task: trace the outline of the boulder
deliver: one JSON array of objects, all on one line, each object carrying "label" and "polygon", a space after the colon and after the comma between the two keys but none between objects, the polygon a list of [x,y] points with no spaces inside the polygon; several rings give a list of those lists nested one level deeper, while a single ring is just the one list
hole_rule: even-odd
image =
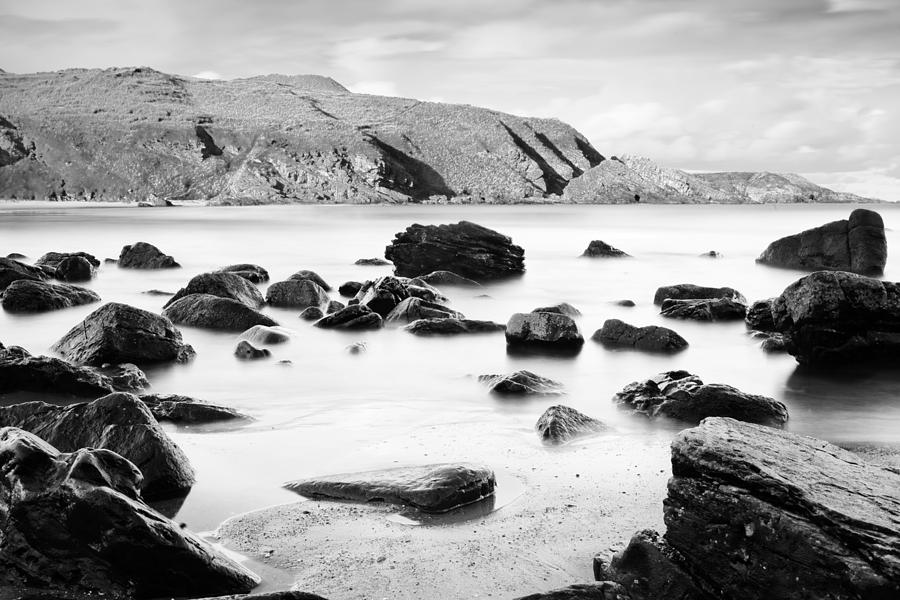
[{"label": "boulder", "polygon": [[391,265],[390,261],[385,260],[381,258],[375,257],[373,258],[363,258],[359,259],[354,262],[355,265],[364,266],[382,266]]},{"label": "boulder", "polygon": [[47,275],[41,268],[25,264],[13,259],[7,258],[0,258],[0,292],[4,291],[13,281],[22,280],[40,281],[48,278]]},{"label": "boulder", "polygon": [[788,420],[788,413],[785,404],[768,397],[748,394],[726,384],[704,384],[700,378],[685,371],[669,371],[644,381],[631,383],[613,397],[614,402],[645,416],[652,418],[661,416],[695,424],[707,417],[729,417],[748,422],[780,427]]},{"label": "boulder", "polygon": [[483,465],[464,464],[441,464],[398,468],[336,475],[289,482],[283,487],[308,497],[367,502],[378,501],[409,506],[427,512],[439,513],[449,511],[464,505],[479,501],[492,495],[496,484],[495,476],[492,470]]},{"label": "boulder", "polygon": [[180,266],[173,257],[165,254],[151,244],[144,242],[138,242],[132,245],[127,245],[122,248],[117,264],[122,268],[145,269],[180,268]]},{"label": "boulder", "polygon": [[163,310],[163,315],[177,324],[201,328],[214,329],[238,332],[248,329],[256,325],[271,326],[278,326],[277,321],[238,301],[206,294],[194,294],[183,297]]},{"label": "boulder", "polygon": [[567,406],[557,405],[549,408],[542,414],[535,425],[535,429],[543,443],[550,445],[562,444],[576,438],[592,435],[608,431],[609,427],[600,421]]},{"label": "boulder", "polygon": [[81,282],[88,281],[94,277],[96,273],[95,269],[87,259],[79,256],[72,256],[61,261],[54,274],[54,277],[59,280],[69,282]]},{"label": "boulder", "polygon": [[849,219],[837,221],[774,241],[760,255],[756,262],[780,267],[813,271],[826,270],[847,271],[859,274],[876,276],[883,274],[887,256],[887,245],[882,217],[877,213],[866,209],[856,209],[850,214]]},{"label": "boulder", "polygon": [[447,335],[488,333],[505,331],[505,325],[490,321],[452,318],[431,318],[427,319],[420,319],[411,323],[403,328],[407,332],[418,335]]},{"label": "boulder", "polygon": [[667,299],[662,302],[660,315],[670,318],[686,319],[702,321],[723,321],[744,320],[747,312],[747,305],[734,299],[722,298],[710,299],[682,300]]},{"label": "boulder", "polygon": [[363,284],[359,282],[353,281],[348,281],[339,286],[338,291],[340,295],[346,297],[351,298],[355,296],[359,291],[362,288]]},{"label": "boulder", "polygon": [[315,321],[322,318],[324,316],[324,312],[318,307],[313,306],[305,309],[300,313],[299,318],[309,321]]},{"label": "boulder", "polygon": [[509,320],[506,327],[506,341],[509,346],[526,346],[556,348],[579,348],[583,345],[584,340],[572,318],[558,313],[538,312],[540,313],[515,313]]},{"label": "boulder", "polygon": [[202,424],[221,421],[239,419],[249,419],[249,417],[233,409],[204,402],[187,396],[171,394],[143,394],[139,398],[148,408],[157,421],[168,421],[180,424]]},{"label": "boulder", "polygon": [[73,452],[81,448],[103,448],[116,453],[134,463],[143,474],[142,495],[148,498],[167,498],[185,493],[194,484],[194,473],[186,456],[169,438],[148,409],[136,396],[128,393],[117,392],[102,397],[92,402],[60,406],[39,402],[28,402],[0,408],[0,427],[16,427],[32,433],[62,451]]},{"label": "boulder", "polygon": [[91,290],[67,284],[55,284],[39,280],[27,280],[23,279],[12,282],[2,294],[2,308],[9,312],[44,312],[82,305],[101,301],[100,296]]},{"label": "boulder", "polygon": [[479,287],[482,285],[475,281],[457,274],[451,271],[443,270],[439,270],[416,277],[428,284],[433,285],[456,286],[461,287]]},{"label": "boulder", "polygon": [[253,309],[257,309],[265,304],[265,300],[256,286],[245,279],[233,273],[214,272],[201,274],[192,278],[185,287],[180,289],[177,293],[164,304],[164,308],[173,304],[182,298],[196,294],[205,294],[238,301]]},{"label": "boulder", "polygon": [[766,300],[756,301],[748,308],[745,319],[748,328],[752,330],[769,332],[774,331],[775,327],[772,311],[772,304],[775,298],[771,298]]},{"label": "boulder", "polygon": [[403,300],[389,312],[385,319],[385,323],[390,324],[408,324],[419,319],[440,318],[452,318],[461,319],[465,317],[462,314],[437,303],[425,301],[416,297],[410,297]]},{"label": "boulder", "polygon": [[46,392],[93,398],[107,394],[115,390],[112,379],[92,369],[73,365],[60,359],[44,356],[31,356],[25,349],[18,347],[0,349],[0,393],[8,393],[20,391]]},{"label": "boulder", "polygon": [[325,310],[326,314],[331,314],[340,310],[346,307],[342,302],[336,300],[332,300],[328,302]]},{"label": "boulder", "polygon": [[55,343],[52,349],[73,363],[97,366],[107,363],[116,364],[129,362],[140,365],[150,363],[174,361],[185,362],[191,359],[195,354],[192,347],[183,343],[181,334],[168,318],[120,303],[107,303],[93,312]]},{"label": "boulder", "polygon": [[630,347],[640,350],[651,352],[676,352],[684,349],[688,346],[688,342],[676,332],[667,328],[653,325],[641,327],[634,326],[617,319],[610,319],[604,322],[603,327],[593,334],[592,339],[606,346],[615,347]]},{"label": "boulder", "polygon": [[76,257],[85,259],[93,268],[99,268],[101,263],[95,256],[85,252],[47,252],[34,262],[35,266],[40,267],[46,267],[55,272],[65,260]]},{"label": "boulder", "polygon": [[274,283],[267,289],[266,300],[272,306],[296,308],[306,308],[312,306],[320,306],[328,302],[328,297],[326,291],[314,281],[307,279],[301,280],[290,280]]},{"label": "boulder", "polygon": [[101,372],[108,377],[109,377],[115,389],[119,391],[139,391],[151,386],[149,380],[141,369],[135,365],[130,363],[125,363],[117,365],[105,365],[101,368]]},{"label": "boulder", "polygon": [[551,379],[543,377],[527,370],[521,370],[510,374],[500,375],[479,375],[478,380],[488,385],[490,392],[501,395],[557,395],[562,393],[562,384]]},{"label": "boulder", "polygon": [[581,256],[595,258],[599,257],[606,258],[630,257],[630,255],[621,250],[614,247],[600,240],[592,240]]},{"label": "boulder", "polygon": [[407,282],[391,276],[385,276],[370,282],[366,282],[355,297],[360,305],[366,306],[384,318],[402,301],[410,296]]},{"label": "boulder", "polygon": [[170,597],[191,597],[249,592],[259,581],[258,577],[146,505],[139,492],[142,476],[136,465],[107,449],[80,449],[64,454],[34,435],[15,428],[0,429],[0,588],[39,587],[44,598],[100,595],[112,599]]},{"label": "boulder", "polygon": [[562,302],[555,305],[536,308],[530,311],[534,313],[546,312],[560,314],[573,318],[581,316],[583,314],[577,308],[566,302]]},{"label": "boulder", "polygon": [[327,292],[331,291],[331,286],[319,275],[316,272],[308,270],[300,270],[289,277],[289,280],[293,280],[297,281],[308,280],[312,281],[318,285]]},{"label": "boulder", "polygon": [[366,329],[380,329],[383,325],[383,321],[381,316],[366,306],[362,305],[351,305],[341,310],[324,317],[314,323],[315,327],[357,330]]},{"label": "boulder", "polygon": [[237,344],[234,354],[237,358],[244,360],[251,360],[269,357],[272,353],[267,349],[260,349],[255,347],[244,339]]},{"label": "boulder", "polygon": [[405,231],[397,233],[391,244],[385,249],[385,257],[394,263],[396,275],[414,277],[446,269],[471,280],[480,281],[501,278],[524,273],[524,249],[513,244],[510,238],[495,231],[467,221],[454,224],[425,226],[417,224],[409,226]]},{"label": "boulder", "polygon": [[420,278],[411,278],[413,279],[399,278],[404,283],[408,296],[416,297],[431,302],[435,302],[442,303],[449,302],[449,298],[445,296],[438,290]]},{"label": "boulder", "polygon": [[654,297],[654,304],[661,306],[666,299],[681,300],[708,299],[724,298],[733,300],[746,304],[746,298],[739,292],[733,288],[727,287],[714,288],[714,287],[699,286],[694,284],[677,284],[658,288]]},{"label": "boulder", "polygon": [[270,280],[269,274],[266,269],[258,265],[245,263],[226,266],[219,269],[219,272],[225,272],[234,274],[254,284],[264,283]]},{"label": "boulder", "polygon": [[256,325],[244,331],[239,338],[254,344],[269,345],[283,343],[290,340],[290,335],[286,329],[279,327],[275,327],[260,325]]}]

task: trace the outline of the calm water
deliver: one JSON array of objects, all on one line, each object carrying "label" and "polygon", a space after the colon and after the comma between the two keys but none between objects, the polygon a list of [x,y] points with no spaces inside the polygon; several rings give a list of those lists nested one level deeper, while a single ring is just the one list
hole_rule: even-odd
[{"label": "calm water", "polygon": [[[232,355],[238,335],[186,328],[181,331],[199,353],[192,364],[147,370],[155,392],[185,394],[237,408],[255,417],[253,423],[202,428],[167,428],[197,468],[198,482],[177,517],[196,530],[211,529],[229,515],[297,498],[279,487],[286,480],[322,474],[473,457],[502,469],[507,444],[540,444],[531,428],[542,410],[559,401],[612,424],[634,448],[654,436],[668,436],[677,425],[647,422],[618,411],[609,399],[625,385],[664,370],[687,369],[709,382],[720,382],[785,401],[790,411],[789,429],[835,441],[900,442],[900,372],[858,370],[829,377],[799,372],[791,356],[763,354],[742,323],[710,324],[662,319],[651,299],[658,286],[685,282],[736,287],[751,301],[776,295],[803,274],[756,265],[753,260],[772,239],[849,215],[852,206],[733,206],[279,207],[138,209],[134,208],[28,208],[0,205],[0,255],[18,251],[33,259],[48,251],[88,251],[100,258],[117,256],[123,245],[142,240],[153,243],[182,263],[181,270],[131,271],[104,264],[90,286],[104,298],[159,312],[165,299],[140,293],[154,288],[174,292],[196,274],[237,262],[258,263],[278,281],[303,268],[318,271],[335,288],[345,280],[364,280],[390,273],[390,268],[353,266],[357,258],[379,256],[395,234],[411,223],[444,223],[468,219],[501,231],[526,249],[526,276],[479,289],[445,288],[452,307],[472,318],[506,321],[511,314],[564,300],[584,312],[578,323],[586,339],[609,317],[639,325],[656,324],[673,327],[692,344],[675,357],[607,350],[589,340],[577,358],[508,357],[503,335],[420,338],[399,330],[353,333],[320,330],[297,318],[298,310],[263,310],[296,333],[289,343],[272,347],[273,359],[243,363]],[[96,305],[31,316],[0,315],[0,340],[42,354]],[[566,397],[512,402],[491,398],[473,376],[529,369],[565,383]],[[447,447],[442,429],[470,424],[496,431],[496,440],[473,438],[469,448]],[[578,258],[591,239],[601,239],[634,255],[632,260],[591,260]],[[899,207],[883,206],[890,248],[900,248],[900,235],[889,227],[900,220]],[[344,347],[360,339],[368,344],[367,353],[349,356]],[[885,279],[900,280],[900,263],[889,261]],[[635,308],[614,307],[612,300],[634,299]],[[725,256],[716,260],[697,256],[713,248]]]}]

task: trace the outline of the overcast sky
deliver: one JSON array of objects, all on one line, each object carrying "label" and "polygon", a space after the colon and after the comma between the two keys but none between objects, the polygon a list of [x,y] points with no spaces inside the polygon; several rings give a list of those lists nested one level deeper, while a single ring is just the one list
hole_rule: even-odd
[{"label": "overcast sky", "polygon": [[799,172],[833,188],[900,201],[900,0],[164,0],[0,0],[0,68],[18,73],[74,67],[149,66],[170,73],[230,78],[269,73],[330,75],[354,91],[481,105],[523,115],[558,117],[582,131],[603,154],[643,154],[664,165],[691,170],[759,170]]}]

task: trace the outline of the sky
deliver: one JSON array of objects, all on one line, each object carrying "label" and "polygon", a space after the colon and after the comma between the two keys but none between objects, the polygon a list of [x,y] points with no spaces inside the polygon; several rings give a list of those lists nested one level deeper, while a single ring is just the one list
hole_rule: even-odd
[{"label": "sky", "polygon": [[558,118],[575,126],[605,155],[640,154],[666,166],[696,171],[740,170],[797,172],[833,189],[900,201],[900,0],[108,0],[0,0],[0,69],[22,73],[76,67],[146,66],[182,75],[229,79],[269,73],[329,75],[354,91],[478,105],[522,115]]}]

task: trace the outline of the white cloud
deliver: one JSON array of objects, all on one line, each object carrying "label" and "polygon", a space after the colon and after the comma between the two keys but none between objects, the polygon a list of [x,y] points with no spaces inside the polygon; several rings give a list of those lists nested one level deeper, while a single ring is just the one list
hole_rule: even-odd
[{"label": "white cloud", "polygon": [[194,74],[193,77],[199,79],[218,80],[223,78],[218,72],[212,71],[201,71],[201,72]]}]

